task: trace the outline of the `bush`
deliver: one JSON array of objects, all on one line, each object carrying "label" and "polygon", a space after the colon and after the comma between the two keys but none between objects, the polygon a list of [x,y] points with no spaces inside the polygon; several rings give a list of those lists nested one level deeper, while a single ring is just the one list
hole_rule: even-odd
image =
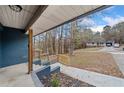
[{"label": "bush", "polygon": [[58,87],[60,83],[60,81],[57,75],[57,73],[53,75],[52,74],[51,82],[51,86],[54,87]]},{"label": "bush", "polygon": [[51,86],[54,87],[58,87],[60,82],[59,81],[58,79],[52,79],[51,82]]}]

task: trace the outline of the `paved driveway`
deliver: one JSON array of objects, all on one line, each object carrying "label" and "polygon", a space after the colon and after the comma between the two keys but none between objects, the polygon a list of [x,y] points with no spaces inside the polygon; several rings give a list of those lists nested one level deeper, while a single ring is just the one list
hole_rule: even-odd
[{"label": "paved driveway", "polygon": [[105,47],[100,50],[98,51],[103,52],[119,52],[118,48],[110,47]]},{"label": "paved driveway", "polygon": [[113,59],[114,58],[116,63],[119,67],[119,68],[123,74],[124,76],[124,53],[110,53],[113,55]]},{"label": "paved driveway", "polygon": [[124,51],[119,51],[119,49],[118,48],[110,47],[105,47],[99,51],[103,52],[107,52],[112,54],[113,58],[114,58],[116,63],[123,74],[124,74]]}]

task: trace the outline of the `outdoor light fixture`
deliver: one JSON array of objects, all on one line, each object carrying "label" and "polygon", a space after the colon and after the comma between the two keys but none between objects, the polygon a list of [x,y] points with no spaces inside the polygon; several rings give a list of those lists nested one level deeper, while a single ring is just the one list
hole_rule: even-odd
[{"label": "outdoor light fixture", "polygon": [[19,5],[9,5],[10,9],[11,9],[16,12],[21,12],[22,11],[22,7]]}]

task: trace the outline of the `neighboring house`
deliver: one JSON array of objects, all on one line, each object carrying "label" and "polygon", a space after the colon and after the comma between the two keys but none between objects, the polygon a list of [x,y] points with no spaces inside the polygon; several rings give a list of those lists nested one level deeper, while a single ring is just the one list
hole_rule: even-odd
[{"label": "neighboring house", "polygon": [[100,43],[94,42],[89,42],[85,44],[88,46],[86,47],[102,47],[106,44],[103,42],[98,42]]}]

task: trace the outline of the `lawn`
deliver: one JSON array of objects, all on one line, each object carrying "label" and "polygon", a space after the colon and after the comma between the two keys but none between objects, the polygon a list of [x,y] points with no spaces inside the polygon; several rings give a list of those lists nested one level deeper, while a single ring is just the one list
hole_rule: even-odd
[{"label": "lawn", "polygon": [[120,70],[119,69],[113,58],[111,54],[103,52],[92,52],[84,51],[84,52],[81,50],[77,50],[73,53],[75,54],[71,56],[66,55],[68,54],[64,55],[63,53],[63,55],[59,55],[60,62],[63,64],[75,67],[82,69],[83,69],[96,72],[101,73],[108,75],[119,77],[123,78],[124,77]]},{"label": "lawn", "polygon": [[78,52],[91,51],[97,51],[103,48],[104,47],[92,47],[94,48],[90,48],[78,49],[73,52]]}]

